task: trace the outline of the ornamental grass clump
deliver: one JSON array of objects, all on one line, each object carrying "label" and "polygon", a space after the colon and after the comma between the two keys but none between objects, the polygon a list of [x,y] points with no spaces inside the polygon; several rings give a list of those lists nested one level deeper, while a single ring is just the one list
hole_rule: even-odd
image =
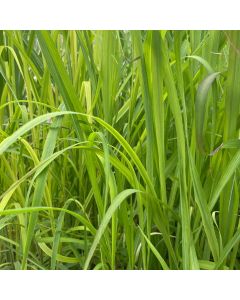
[{"label": "ornamental grass clump", "polygon": [[0,269],[105,269],[164,269],[240,269],[239,243],[240,239],[239,213],[240,173],[240,31],[27,31],[0,31]]}]

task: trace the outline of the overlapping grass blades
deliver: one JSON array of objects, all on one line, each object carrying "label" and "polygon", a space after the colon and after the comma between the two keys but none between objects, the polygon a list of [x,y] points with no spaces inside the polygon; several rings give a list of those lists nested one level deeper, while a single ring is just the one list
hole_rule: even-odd
[{"label": "overlapping grass blades", "polygon": [[238,31],[25,31],[0,31],[0,269],[7,269],[236,269],[240,269],[239,252],[239,176],[240,152],[239,148],[240,46],[240,35]]}]

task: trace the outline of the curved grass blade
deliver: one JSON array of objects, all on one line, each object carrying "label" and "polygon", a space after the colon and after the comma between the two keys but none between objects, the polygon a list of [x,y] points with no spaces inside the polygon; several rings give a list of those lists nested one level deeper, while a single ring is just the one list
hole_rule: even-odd
[{"label": "curved grass blade", "polygon": [[240,240],[240,229],[238,229],[230,240],[226,245],[223,250],[215,266],[215,269],[218,269],[227,257],[230,252],[234,247]]},{"label": "curved grass blade", "polygon": [[92,235],[94,235],[96,234],[96,230],[94,226],[90,223],[91,222],[77,212],[71,211],[67,209],[55,207],[41,206],[43,207],[30,207],[14,209],[7,209],[3,211],[0,211],[0,216],[15,216],[19,214],[30,213],[52,211],[63,211],[68,214],[71,215],[81,222],[82,224],[88,228]]},{"label": "curved grass blade", "polygon": [[134,193],[140,192],[140,191],[133,189],[129,189],[124,191],[119,194],[113,199],[112,203],[104,216],[102,221],[96,234],[92,245],[84,265],[84,270],[88,269],[91,260],[95,250],[100,241],[103,234],[107,227],[107,226],[113,215],[117,209],[126,198]]},{"label": "curved grass blade", "polygon": [[71,114],[77,114],[74,112],[67,111],[63,111],[61,112],[56,112],[50,113],[37,117],[34,119],[25,124],[17,130],[10,136],[3,140],[0,144],[0,155],[4,153],[14,142],[24,134],[33,128],[42,123],[47,121],[52,118],[59,116]]},{"label": "curved grass blade", "polygon": [[207,76],[201,83],[198,88],[196,96],[195,109],[195,114],[196,138],[198,147],[201,153],[205,153],[206,152],[205,145],[204,130],[204,126],[206,111],[206,104],[207,100],[208,92],[211,86],[216,78],[220,73],[218,71]]},{"label": "curved grass blade", "polygon": [[165,261],[161,255],[154,246],[144,233],[140,227],[139,228],[139,229],[141,233],[145,239],[148,245],[159,262],[163,269],[164,270],[169,270],[169,268]]}]

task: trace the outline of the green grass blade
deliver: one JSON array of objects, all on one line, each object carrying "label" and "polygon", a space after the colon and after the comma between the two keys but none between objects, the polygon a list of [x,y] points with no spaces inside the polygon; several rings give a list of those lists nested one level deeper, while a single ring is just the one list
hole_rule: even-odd
[{"label": "green grass blade", "polygon": [[106,229],[106,228],[114,213],[125,199],[129,196],[140,191],[133,189],[128,189],[130,190],[126,190],[117,195],[108,209],[96,234],[92,245],[87,258],[85,262],[84,267],[85,270],[88,269],[88,268],[94,252],[96,249],[97,245],[98,245],[103,234]]}]

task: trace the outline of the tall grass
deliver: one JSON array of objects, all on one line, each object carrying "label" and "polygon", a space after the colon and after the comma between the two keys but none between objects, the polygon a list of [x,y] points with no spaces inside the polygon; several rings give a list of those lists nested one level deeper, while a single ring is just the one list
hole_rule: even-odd
[{"label": "tall grass", "polygon": [[239,251],[240,231],[239,221],[240,141],[240,33],[236,31],[24,31],[0,31],[0,255],[0,269],[240,269]]}]

